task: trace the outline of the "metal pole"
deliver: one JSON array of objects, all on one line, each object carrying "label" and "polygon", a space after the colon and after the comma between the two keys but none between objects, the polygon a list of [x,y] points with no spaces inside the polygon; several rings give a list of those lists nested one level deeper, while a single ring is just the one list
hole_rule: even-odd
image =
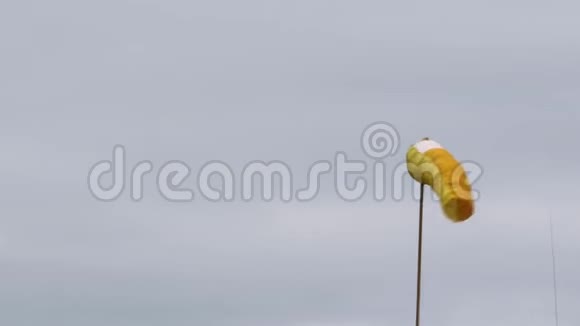
[{"label": "metal pole", "polygon": [[418,254],[417,277],[417,290],[416,313],[416,326],[420,326],[420,313],[421,291],[421,280],[422,258],[422,249],[423,227],[423,205],[424,189],[424,185],[425,184],[421,183],[420,192],[420,197],[419,220],[418,245]]},{"label": "metal pole", "polygon": [[554,235],[552,218],[551,211],[550,213],[549,219],[550,221],[550,225],[551,245],[552,263],[553,281],[554,303],[555,325],[557,326],[559,325],[558,306],[558,296],[557,287],[556,264],[556,259],[554,245]]}]

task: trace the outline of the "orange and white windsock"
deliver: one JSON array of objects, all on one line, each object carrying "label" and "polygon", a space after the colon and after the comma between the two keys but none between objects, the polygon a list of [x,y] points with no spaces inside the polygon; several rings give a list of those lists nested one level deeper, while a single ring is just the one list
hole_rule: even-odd
[{"label": "orange and white windsock", "polygon": [[442,209],[445,215],[454,222],[458,222],[465,221],[473,215],[474,211],[474,201],[472,195],[471,186],[464,170],[460,163],[445,149],[438,142],[425,138],[409,148],[407,155],[407,168],[412,178],[419,182],[430,186],[440,199]]}]

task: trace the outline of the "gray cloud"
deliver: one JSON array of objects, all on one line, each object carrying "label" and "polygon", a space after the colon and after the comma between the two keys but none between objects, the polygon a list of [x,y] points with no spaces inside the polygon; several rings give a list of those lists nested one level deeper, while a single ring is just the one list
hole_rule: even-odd
[{"label": "gray cloud", "polygon": [[426,212],[423,320],[430,325],[546,325],[553,322],[548,213],[554,217],[560,286],[560,325],[578,325],[580,297],[576,202],[578,132],[580,95],[578,3],[562,2],[552,5],[515,1],[471,4],[449,1],[428,4],[375,1],[250,1],[239,2],[131,1],[5,3],[0,11],[0,91],[1,199],[0,230],[0,323],[12,325],[218,325],[347,326],[400,325],[413,323],[417,208],[413,200],[346,203],[339,201],[325,178],[320,198],[310,203],[169,203],[147,188],[143,203],[133,203],[126,192],[118,202],[102,203],[92,198],[85,183],[89,168],[98,161],[109,158],[114,144],[126,145],[129,164],[148,159],[156,166],[177,158],[199,169],[206,161],[221,159],[240,169],[250,160],[283,160],[305,178],[309,165],[318,160],[331,160],[337,150],[355,159],[367,159],[360,147],[360,134],[369,123],[388,120],[401,133],[402,149],[386,163],[391,167],[403,160],[406,147],[426,135],[440,141],[461,159],[477,161],[486,171],[476,185],[482,196],[473,219],[459,226],[445,221],[436,202],[427,202]]}]

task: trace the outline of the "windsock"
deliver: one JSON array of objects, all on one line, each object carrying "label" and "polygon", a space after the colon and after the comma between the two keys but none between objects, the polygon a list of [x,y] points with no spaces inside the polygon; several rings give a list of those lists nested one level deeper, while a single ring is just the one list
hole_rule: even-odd
[{"label": "windsock", "polygon": [[438,143],[428,138],[425,138],[409,148],[406,158],[407,160],[407,168],[412,178],[418,182],[430,186],[432,190],[436,193],[440,201],[441,206],[445,216],[454,222],[461,222],[466,220],[472,216],[474,212],[474,201],[472,195],[471,186],[464,170],[460,163],[445,149]]}]

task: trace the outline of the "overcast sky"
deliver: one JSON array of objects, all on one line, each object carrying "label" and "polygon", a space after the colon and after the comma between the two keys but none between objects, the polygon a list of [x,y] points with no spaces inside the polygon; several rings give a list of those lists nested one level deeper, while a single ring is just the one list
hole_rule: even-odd
[{"label": "overcast sky", "polygon": [[[169,203],[154,189],[154,173],[166,162],[179,159],[192,167],[192,176],[183,184],[195,190],[195,176],[204,163],[215,159],[229,163],[237,176],[247,162],[280,160],[292,167],[297,187],[304,187],[309,165],[320,160],[332,160],[339,150],[350,158],[373,162],[360,148],[361,133],[368,124],[386,120],[398,129],[401,145],[395,156],[384,160],[390,170],[404,160],[406,148],[426,135],[445,145],[458,159],[475,161],[485,172],[473,185],[480,195],[473,218],[458,225],[446,220],[435,200],[426,201],[425,211],[423,323],[432,326],[542,326],[554,324],[549,219],[553,216],[559,287],[560,326],[580,325],[580,249],[578,204],[580,117],[580,6],[577,1],[372,1],[318,0],[280,1],[65,1],[49,1],[5,1],[0,4],[0,187],[0,324],[15,326],[193,326],[347,326],[412,325],[414,321],[417,215],[417,202],[408,193],[403,201],[375,201],[369,196],[355,202],[341,201],[332,188],[332,175],[322,176],[320,195],[311,202],[262,201],[209,203],[197,193],[193,203]],[[91,165],[110,158],[115,144],[126,146],[128,170],[141,160],[151,160],[155,172],[146,177],[143,201],[133,203],[127,190],[114,202],[96,201],[86,185]]]}]

